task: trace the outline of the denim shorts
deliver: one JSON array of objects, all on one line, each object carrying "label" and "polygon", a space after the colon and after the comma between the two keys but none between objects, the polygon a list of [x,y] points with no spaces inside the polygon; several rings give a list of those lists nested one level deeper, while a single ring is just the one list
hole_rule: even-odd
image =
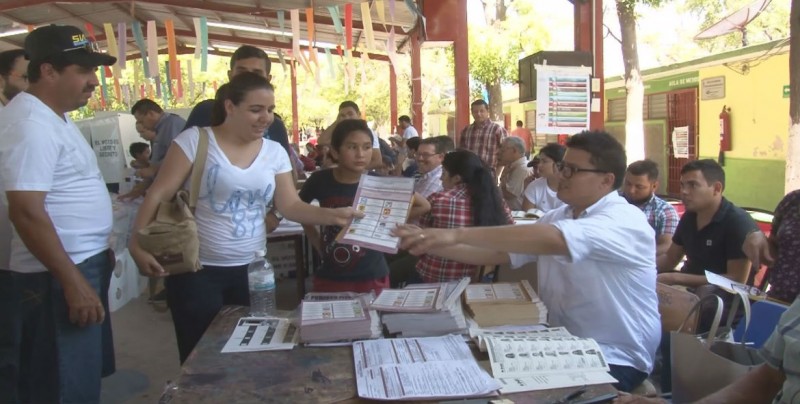
[{"label": "denim shorts", "polygon": [[18,273],[0,269],[0,403],[56,402],[65,403],[98,403],[100,397],[101,375],[113,373],[113,342],[110,338],[110,318],[107,295],[113,264],[108,251],[103,251],[78,264],[78,268],[89,283],[101,297],[106,311],[105,323],[83,327],[72,324],[69,320],[68,309],[61,284],[49,272],[31,273]]}]

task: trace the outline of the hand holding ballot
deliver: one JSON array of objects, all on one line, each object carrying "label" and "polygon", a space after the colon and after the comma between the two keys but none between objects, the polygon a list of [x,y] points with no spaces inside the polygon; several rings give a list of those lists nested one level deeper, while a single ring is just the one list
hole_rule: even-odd
[{"label": "hand holding ballot", "polygon": [[362,218],[364,217],[364,213],[352,207],[345,207],[339,208],[330,209],[331,214],[329,218],[330,218],[330,223],[327,225],[339,226],[343,227],[348,225],[353,219]]}]

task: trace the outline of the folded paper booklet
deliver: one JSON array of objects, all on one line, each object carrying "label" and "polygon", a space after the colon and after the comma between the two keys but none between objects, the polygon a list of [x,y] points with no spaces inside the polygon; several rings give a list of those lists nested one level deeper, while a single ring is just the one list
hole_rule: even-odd
[{"label": "folded paper booklet", "polygon": [[486,340],[493,375],[503,386],[500,392],[509,393],[618,382],[608,373],[609,367],[599,346],[594,340],[572,336],[549,337],[489,336]]},{"label": "folded paper booklet", "polygon": [[544,211],[534,208],[524,211],[512,211],[512,218],[520,220],[535,220],[541,218],[545,213]]},{"label": "folded paper booklet", "polygon": [[446,296],[443,292],[442,287],[438,285],[424,288],[388,289],[383,289],[376,299],[371,304],[372,309],[385,312],[430,312],[440,310],[444,305]]},{"label": "folded paper booklet", "polygon": [[749,299],[756,300],[766,300],[766,293],[754,286],[751,286],[731,280],[725,277],[706,270],[705,273],[708,283],[719,287],[727,291],[727,292],[736,294],[741,293],[745,294]]},{"label": "folded paper booklet", "polygon": [[382,321],[390,334],[396,334],[403,337],[439,336],[454,333],[464,333],[467,327],[466,319],[462,310],[461,297],[471,278],[465,277],[460,280],[443,283],[413,284],[407,286],[403,291],[411,291],[425,289],[440,288],[439,296],[443,296],[443,303],[441,308],[423,312],[417,311],[398,311],[392,310],[383,312]]},{"label": "folded paper booklet", "polygon": [[573,336],[563,327],[557,327],[549,328],[542,325],[534,325],[530,326],[505,326],[489,328],[477,328],[473,327],[469,328],[469,335],[481,352],[487,352],[486,340],[490,337],[505,338],[548,337],[568,337]]},{"label": "folded paper booklet", "polygon": [[242,317],[238,322],[231,336],[221,351],[223,353],[264,351],[271,350],[290,350],[295,346],[298,340],[298,334],[296,328],[289,320],[284,318],[262,317]]},{"label": "folded paper booklet", "polygon": [[520,282],[508,283],[482,284],[468,285],[465,294],[465,302],[467,311],[481,328],[508,325],[526,325],[543,324],[547,322],[547,309],[526,279]]},{"label": "folded paper booklet", "polygon": [[438,399],[474,397],[494,395],[501,385],[478,365],[465,341],[459,336],[449,336],[439,337],[387,339],[355,342],[353,346],[354,362],[358,395],[363,398],[382,400]]},{"label": "folded paper booklet", "polygon": [[344,227],[337,237],[338,242],[355,245],[392,254],[397,254],[400,240],[396,237],[392,236],[391,232],[397,225],[406,223],[409,216],[414,194],[414,178],[371,176],[364,174],[360,180],[353,207],[364,214],[364,217],[353,219],[350,224]]}]

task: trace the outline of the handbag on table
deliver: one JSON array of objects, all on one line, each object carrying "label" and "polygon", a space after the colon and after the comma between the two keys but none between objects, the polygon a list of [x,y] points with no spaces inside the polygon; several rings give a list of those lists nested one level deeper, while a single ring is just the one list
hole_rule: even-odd
[{"label": "handbag on table", "polygon": [[138,241],[141,248],[153,255],[159,264],[171,275],[189,272],[196,272],[202,268],[199,259],[199,241],[194,211],[199,195],[200,184],[206,161],[208,149],[208,132],[203,128],[199,128],[199,137],[197,149],[190,177],[189,191],[179,190],[171,201],[162,201],[159,205],[155,220],[138,231]]}]

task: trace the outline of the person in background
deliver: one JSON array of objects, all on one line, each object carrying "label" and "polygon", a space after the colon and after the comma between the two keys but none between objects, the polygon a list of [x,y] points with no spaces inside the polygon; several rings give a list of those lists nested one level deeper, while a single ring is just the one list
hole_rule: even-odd
[{"label": "person in background", "polygon": [[556,209],[565,204],[558,198],[557,193],[561,177],[558,167],[564,156],[566,148],[560,144],[554,143],[549,143],[540,150],[538,156],[538,163],[534,170],[542,175],[529,184],[525,188],[522,210],[538,209],[544,212]]},{"label": "person in background", "polygon": [[[338,110],[337,120],[318,136],[318,145],[322,146],[324,160],[322,166],[328,168],[337,162],[331,160],[329,150],[332,134],[337,124],[345,120],[352,119],[361,119],[361,112],[357,104],[353,101],[347,100],[340,104]],[[376,168],[382,164],[382,155],[380,143],[377,135],[370,129],[373,141],[373,145],[372,156],[369,161],[368,169]]]},{"label": "person in background", "polygon": [[147,143],[139,142],[135,142],[130,145],[129,150],[130,155],[135,159],[130,162],[131,168],[137,169],[149,167],[150,161],[149,162],[150,155],[150,147]]},{"label": "person in background", "polygon": [[[315,226],[305,225],[303,227],[310,242],[322,258],[321,268],[314,273],[312,289],[316,292],[340,292],[345,291],[365,293],[371,291],[378,293],[389,286],[388,266],[383,253],[363,247],[339,243],[336,239],[342,228],[341,224],[322,226],[319,232]],[[314,172],[305,183],[300,192],[300,198],[307,203],[317,200],[322,208],[352,207],[361,175],[367,171],[373,150],[373,135],[366,122],[359,119],[344,119],[337,124],[331,136],[330,153],[339,162],[336,167]],[[422,196],[415,195],[410,217],[415,218],[428,211],[430,207]]]},{"label": "person in background", "polygon": [[100,403],[101,377],[114,372],[114,353],[108,307],[108,289],[115,261],[109,243],[113,220],[111,201],[93,150],[67,113],[84,106],[100,84],[96,73],[99,66],[114,65],[116,58],[95,51],[96,47],[79,28],[69,26],[47,25],[30,32],[25,40],[25,53],[30,61],[26,72],[30,83],[27,92],[18,93],[0,113],[0,185],[13,227],[9,265],[0,270],[0,401],[15,403]]},{"label": "person in background", "polygon": [[405,143],[406,145],[406,155],[398,154],[398,163],[396,169],[399,167],[399,171],[398,176],[401,175],[405,177],[414,177],[418,171],[418,164],[416,160],[416,156],[421,140],[419,136],[408,139]]},{"label": "person in background", "polygon": [[498,162],[503,168],[499,181],[500,188],[503,198],[511,210],[522,210],[523,194],[525,187],[524,182],[530,173],[527,167],[527,160],[524,154],[525,150],[523,141],[515,137],[509,137],[504,139],[498,154]]},{"label": "person in background", "polygon": [[759,230],[749,233],[742,247],[743,252],[751,259],[755,268],[759,268],[762,263],[769,266],[768,279],[770,286],[767,297],[787,303],[791,301],[800,294],[800,244],[800,190],[796,190],[789,193],[780,201],[775,210],[769,237]]},{"label": "person in background", "polygon": [[[492,177],[491,173],[474,153],[466,150],[456,150],[445,155],[442,164],[443,169],[441,175],[443,190],[430,196],[431,211],[420,219],[420,226],[424,228],[441,228],[450,229],[477,226],[495,226],[515,224],[510,211]],[[416,278],[407,279],[406,283],[433,282],[446,282],[460,279],[466,276],[474,279],[480,266],[465,263],[428,254],[419,257],[416,267]]]},{"label": "person in background", "polygon": [[18,94],[24,91],[28,88],[28,74],[27,69],[29,62],[26,58],[24,49],[15,49],[1,52],[0,53],[0,111],[4,107]]},{"label": "person in background", "polygon": [[679,219],[677,212],[673,206],[660,198],[655,193],[659,185],[658,179],[659,173],[657,164],[649,159],[634,162],[630,164],[626,171],[622,189],[622,195],[630,203],[642,209],[656,233],[657,255],[666,253],[672,243],[672,238],[678,225]]},{"label": "person in background", "polygon": [[[271,81],[271,61],[265,51],[250,45],[243,45],[236,49],[230,59],[227,75],[229,81],[238,74],[248,72],[257,74]],[[184,129],[192,127],[206,127],[211,125],[212,111],[216,100],[210,99],[198,103],[192,110],[186,122]],[[290,147],[287,129],[280,115],[274,114],[274,120],[264,133],[265,138],[277,142],[290,154]]]},{"label": "person in background", "polygon": [[510,264],[519,267],[533,261],[537,262],[540,297],[548,309],[550,326],[563,326],[573,335],[596,339],[610,367],[610,374],[619,381],[614,387],[623,391],[631,391],[643,382],[651,371],[661,331],[656,284],[654,233],[641,210],[629,204],[616,192],[622,183],[626,166],[625,148],[608,133],[584,131],[569,138],[564,159],[558,166],[562,176],[557,196],[567,204],[547,213],[534,224],[493,227],[468,227],[452,229],[422,229],[410,225],[398,227],[393,234],[401,238],[401,248],[407,248],[413,254],[431,254],[476,265]]},{"label": "person in background", "polygon": [[398,129],[402,130],[401,136],[404,142],[414,137],[419,137],[417,130],[412,126],[411,119],[408,115],[403,115],[398,118]]},{"label": "person in background", "polygon": [[497,174],[498,164],[498,160],[497,156],[502,142],[508,135],[506,130],[500,125],[491,121],[489,115],[488,104],[483,100],[476,100],[471,105],[471,112],[474,119],[473,123],[463,129],[460,135],[459,141],[460,146],[473,152],[480,157],[486,166],[493,170],[493,173]]},{"label": "person in background", "polygon": [[521,139],[524,143],[525,147],[525,152],[524,154],[526,158],[529,158],[532,150],[533,144],[533,137],[531,131],[523,126],[523,122],[520,120],[516,120],[516,128],[512,131],[510,135],[517,138]]},{"label": "person in background", "polygon": [[[353,208],[328,209],[311,206],[298,199],[287,153],[278,143],[263,138],[263,132],[272,123],[275,106],[274,89],[267,79],[258,74],[246,72],[237,75],[217,91],[212,126],[207,128],[208,150],[195,215],[200,243],[199,258],[203,267],[201,271],[166,276],[167,301],[172,314],[181,362],[185,361],[215,316],[224,305],[249,305],[248,267],[256,251],[263,250],[267,242],[266,215],[272,201],[279,212],[290,220],[315,225],[345,225],[357,214]],[[200,128],[192,127],[181,133],[170,148],[160,171],[140,207],[132,229],[129,250],[143,276],[162,277],[168,275],[153,256],[139,246],[137,233],[154,219],[160,202],[171,199],[183,187],[191,173],[201,133]]]},{"label": "person in background", "polygon": [[150,168],[140,170],[139,175],[144,178],[152,178],[156,175],[158,168],[165,157],[168,149],[175,138],[182,131],[186,120],[175,114],[165,112],[157,103],[149,99],[141,99],[134,104],[131,109],[131,113],[136,119],[137,124],[141,124],[144,129],[153,130],[156,134],[152,144],[151,163]]}]

